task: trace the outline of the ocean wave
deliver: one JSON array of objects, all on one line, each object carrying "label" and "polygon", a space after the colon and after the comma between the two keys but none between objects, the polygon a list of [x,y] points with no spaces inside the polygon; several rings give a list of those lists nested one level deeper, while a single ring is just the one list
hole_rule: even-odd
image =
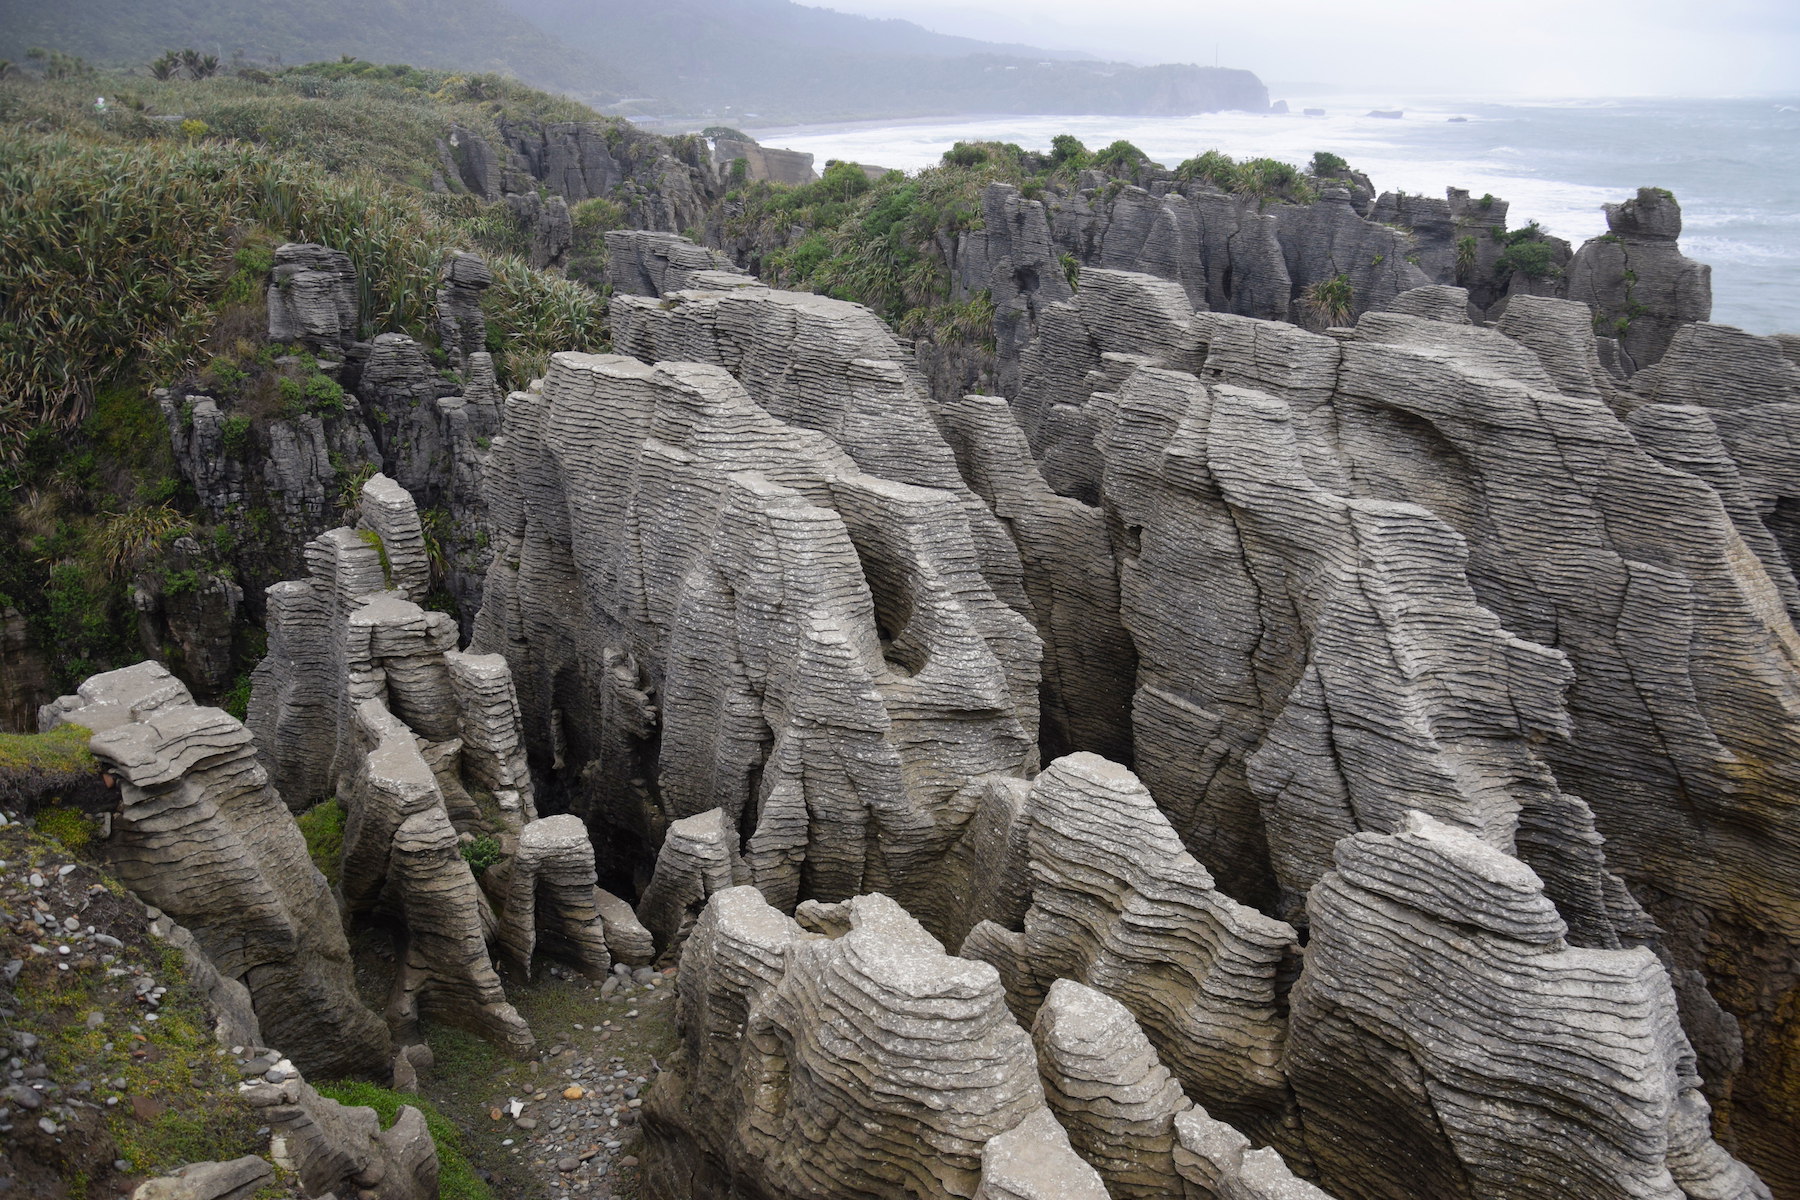
[{"label": "ocean wave", "polygon": [[1682,237],[1681,244],[1684,253],[1701,261],[1762,262],[1785,262],[1800,261],[1800,248],[1749,242],[1740,239],[1703,235]]}]

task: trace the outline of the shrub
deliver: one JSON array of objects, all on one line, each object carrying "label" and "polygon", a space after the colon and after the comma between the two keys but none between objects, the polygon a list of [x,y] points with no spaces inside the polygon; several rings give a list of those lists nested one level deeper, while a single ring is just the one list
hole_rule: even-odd
[{"label": "shrub", "polygon": [[1148,156],[1133,144],[1122,139],[1114,142],[1096,153],[1093,157],[1094,165],[1103,169],[1122,168],[1133,169],[1149,161]]},{"label": "shrub", "polygon": [[1495,238],[1505,246],[1495,265],[1498,278],[1504,282],[1516,271],[1532,279],[1554,278],[1562,272],[1556,261],[1556,248],[1535,220],[1524,227],[1510,231],[1496,231]]},{"label": "shrub", "polygon": [[1477,239],[1472,236],[1464,236],[1457,239],[1455,261],[1457,282],[1464,282],[1473,275],[1477,264]]},{"label": "shrub", "polygon": [[1311,174],[1317,177],[1337,177],[1347,174],[1350,170],[1348,162],[1338,155],[1323,151],[1318,151],[1313,154],[1309,169]]},{"label": "shrub", "polygon": [[251,420],[247,415],[234,414],[224,418],[220,425],[222,448],[227,455],[235,457],[241,454],[248,448]]},{"label": "shrub", "polygon": [[95,550],[101,563],[110,576],[119,577],[138,566],[147,554],[167,540],[190,529],[190,520],[165,503],[157,505],[142,505],[124,512],[107,514],[95,535]]},{"label": "shrub", "polygon": [[989,152],[981,145],[962,142],[958,142],[942,156],[942,160],[946,165],[966,167],[971,167],[986,163],[989,159]]},{"label": "shrub", "polygon": [[1052,139],[1051,162],[1056,167],[1068,167],[1074,170],[1083,169],[1092,164],[1094,157],[1081,141],[1069,134],[1059,134]]},{"label": "shrub", "polygon": [[474,874],[480,875],[503,858],[501,845],[497,838],[485,834],[474,837],[471,841],[461,843],[460,854],[469,865]]}]

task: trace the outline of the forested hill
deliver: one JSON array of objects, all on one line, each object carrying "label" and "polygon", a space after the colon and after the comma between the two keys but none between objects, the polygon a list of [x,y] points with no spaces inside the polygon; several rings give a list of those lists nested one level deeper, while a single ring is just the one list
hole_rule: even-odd
[{"label": "forested hill", "polygon": [[671,0],[651,5],[639,0],[507,0],[515,9],[616,69],[631,71],[658,97],[674,100],[688,110],[735,116],[750,113],[771,122],[987,112],[1075,114],[1173,114],[1229,108],[1261,109],[1267,106],[1267,90],[1251,72],[1171,64],[1147,68],[1088,60],[1077,62],[1045,50],[938,35],[905,21],[875,20],[779,0]]},{"label": "forested hill", "polygon": [[289,63],[349,56],[464,72],[498,72],[626,116],[717,119],[736,124],[986,113],[1172,115],[1231,108],[1259,110],[1267,106],[1267,88],[1249,71],[1181,65],[1137,67],[1033,48],[936,34],[908,21],[873,19],[777,0],[67,0],[0,0],[0,59],[22,60],[33,46],[75,55],[101,66],[143,64],[168,49],[193,47],[224,62]]},{"label": "forested hill", "polygon": [[43,47],[81,57],[102,66],[141,64],[170,48],[195,47],[228,63],[235,58],[295,63],[352,55],[360,59],[470,72],[496,72],[598,104],[642,93],[645,86],[633,74],[560,42],[499,0],[57,0],[0,0],[0,58],[21,61],[32,47]]}]

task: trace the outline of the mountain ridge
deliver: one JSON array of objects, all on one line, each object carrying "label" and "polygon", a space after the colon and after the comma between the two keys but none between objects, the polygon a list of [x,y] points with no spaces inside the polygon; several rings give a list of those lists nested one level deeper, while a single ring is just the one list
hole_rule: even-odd
[{"label": "mountain ridge", "polygon": [[677,0],[649,7],[636,0],[367,0],[272,0],[252,8],[240,0],[75,0],[49,7],[26,0],[0,0],[0,57],[18,61],[39,45],[106,65],[141,66],[171,47],[193,46],[234,66],[347,57],[465,72],[494,72],[569,95],[607,111],[679,124],[696,119],[780,123],[993,113],[1073,115],[1182,115],[1225,108],[1263,109],[1268,89],[1249,71],[1170,64],[1140,67],[1027,46],[941,34],[901,19],[866,17],[777,0]]}]

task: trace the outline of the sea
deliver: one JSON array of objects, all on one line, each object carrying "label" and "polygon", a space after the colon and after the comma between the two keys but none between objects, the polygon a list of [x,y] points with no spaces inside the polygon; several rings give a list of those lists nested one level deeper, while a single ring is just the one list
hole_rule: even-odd
[{"label": "sea", "polygon": [[[957,141],[998,140],[1046,150],[1055,134],[1072,133],[1093,149],[1124,138],[1167,167],[1211,148],[1239,158],[1265,156],[1304,165],[1318,149],[1336,153],[1370,176],[1378,189],[1437,195],[1451,185],[1509,200],[1508,224],[1516,228],[1535,218],[1548,232],[1577,244],[1606,231],[1602,204],[1628,198],[1642,185],[1674,191],[1684,210],[1683,252],[1713,266],[1714,320],[1758,333],[1800,332],[1800,96],[1725,99],[1477,99],[1449,96],[1409,97],[1314,87],[1271,85],[1271,96],[1287,101],[1288,114],[1214,113],[1182,118],[1035,116],[967,117],[754,130],[762,144],[813,152],[819,165],[836,158],[912,171],[933,164]],[[1399,111],[1398,119],[1368,114]]]}]

